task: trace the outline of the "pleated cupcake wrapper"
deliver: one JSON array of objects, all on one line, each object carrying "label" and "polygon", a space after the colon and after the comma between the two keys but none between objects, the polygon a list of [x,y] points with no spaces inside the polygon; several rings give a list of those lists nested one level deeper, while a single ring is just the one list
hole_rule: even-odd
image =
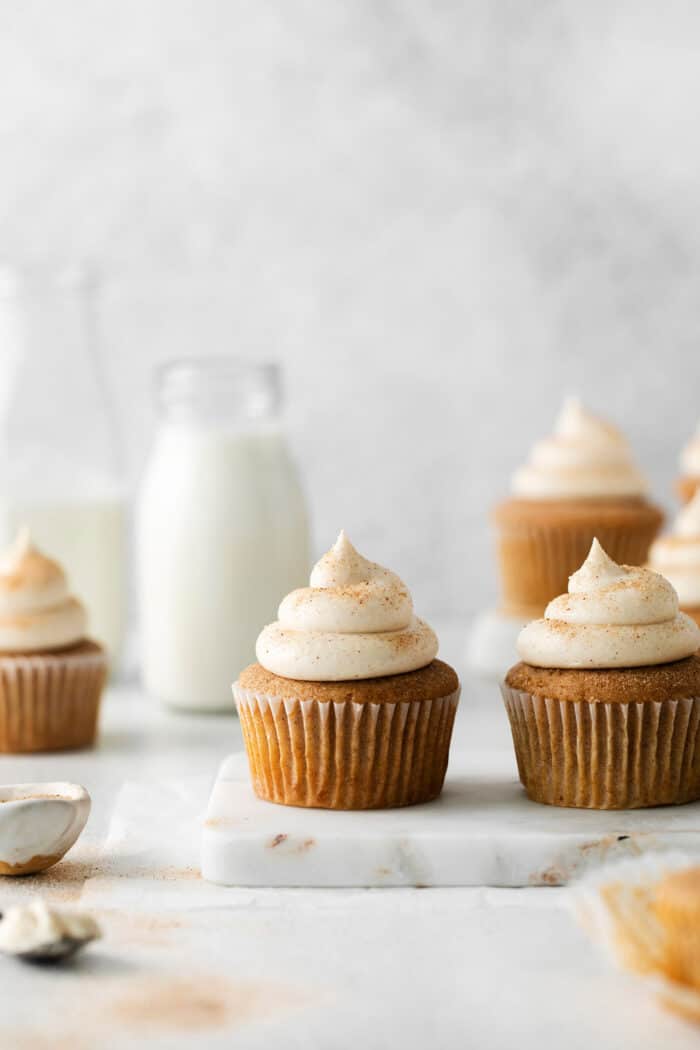
[{"label": "pleated cupcake wrapper", "polygon": [[520,779],[530,799],[552,805],[599,809],[627,809],[688,802],[700,798],[700,698],[633,703],[558,701],[511,689],[504,684],[502,692],[510,723]]},{"label": "pleated cupcake wrapper", "polygon": [[[669,932],[660,922],[654,910],[658,882],[671,873],[700,864],[700,854],[681,851],[644,852],[641,856],[611,862],[589,873],[571,887],[569,901],[576,918],[592,939],[601,945],[620,967],[643,977],[649,990],[657,993],[666,1007],[700,1022],[700,990],[676,979],[678,946],[669,942]],[[682,945],[687,942],[684,934],[692,929],[682,926],[673,936],[673,942],[680,936]],[[691,941],[690,951],[694,953]]]},{"label": "pleated cupcake wrapper", "polygon": [[0,657],[0,753],[16,753],[77,748],[91,744],[95,740],[100,698],[107,672],[107,664],[103,652],[88,652]]},{"label": "pleated cupcake wrapper", "polygon": [[236,684],[234,690],[255,793],[264,800],[290,805],[342,809],[389,808],[425,802],[440,795],[447,767],[450,741],[460,690],[438,699],[379,704],[288,699],[280,699],[244,690]]},{"label": "pleated cupcake wrapper", "polygon": [[569,523],[540,524],[526,521],[500,523],[498,545],[503,597],[503,605],[506,610],[534,606],[543,609],[550,600],[567,591],[569,576],[580,568],[589,552],[593,540],[596,536],[610,557],[619,564],[639,565],[646,561],[650,546],[658,530],[658,525],[645,519],[638,524],[614,525],[587,525],[576,526]]}]

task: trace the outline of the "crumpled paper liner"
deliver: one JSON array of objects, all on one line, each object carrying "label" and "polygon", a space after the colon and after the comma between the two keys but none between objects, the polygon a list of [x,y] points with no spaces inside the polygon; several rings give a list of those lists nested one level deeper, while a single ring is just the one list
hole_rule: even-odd
[{"label": "crumpled paper liner", "polygon": [[460,690],[437,699],[391,703],[323,702],[315,700],[284,700],[243,690],[236,682],[234,691],[254,789],[263,800],[289,805],[347,810],[400,807],[429,801],[440,795],[447,767],[450,741]]},{"label": "crumpled paper liner", "polygon": [[661,524],[661,516],[655,519],[644,513],[637,522],[615,525],[589,521],[577,525],[567,521],[540,522],[497,518],[498,537],[497,546],[502,588],[502,608],[508,612],[534,606],[542,611],[552,599],[567,591],[569,578],[584,562],[596,537],[610,557],[619,564],[640,565],[646,561],[650,546]]},{"label": "crumpled paper liner", "polygon": [[107,675],[107,660],[104,652],[99,646],[86,643],[73,651],[0,657],[0,753],[19,753],[81,748],[91,745],[96,737],[100,698]]},{"label": "crumpled paper liner", "polygon": [[572,885],[570,901],[575,915],[592,939],[601,944],[620,967],[645,978],[665,1006],[688,1019],[700,1023],[700,987],[678,980],[675,960],[678,949],[677,937],[659,919],[654,906],[658,885],[664,877],[674,872],[700,865],[700,855],[677,851],[656,853],[650,852],[636,858],[613,862],[598,869]]},{"label": "crumpled paper liner", "polygon": [[510,723],[520,779],[529,797],[535,801],[556,806],[598,809],[627,809],[688,802],[700,799],[700,698],[635,703],[611,702],[559,701],[512,689],[504,683],[501,688]]}]

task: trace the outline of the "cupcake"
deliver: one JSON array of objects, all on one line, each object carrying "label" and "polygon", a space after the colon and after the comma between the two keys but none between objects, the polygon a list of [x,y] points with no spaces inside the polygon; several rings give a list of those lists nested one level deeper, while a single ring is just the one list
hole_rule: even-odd
[{"label": "cupcake", "polygon": [[661,537],[654,542],[650,551],[649,560],[650,567],[665,576],[677,592],[681,609],[694,619],[700,626],[700,488],[678,515],[671,534]]},{"label": "cupcake", "polygon": [[663,513],[646,498],[647,484],[632,460],[627,442],[617,429],[586,412],[576,399],[566,400],[555,426],[554,435],[534,445],[529,462],[517,471],[512,480],[512,497],[496,508],[494,516],[498,535],[498,551],[502,583],[502,609],[508,616],[540,616],[546,604],[566,589],[568,577],[582,563],[596,535],[615,560],[634,565],[643,563],[663,520]]},{"label": "cupcake", "polygon": [[604,946],[620,966],[648,981],[645,991],[659,994],[663,1004],[693,1021],[700,1021],[700,868],[697,857],[679,852],[646,852],[640,856],[606,864],[589,873],[573,887],[571,898],[575,913],[590,936]]},{"label": "cupcake", "polygon": [[676,483],[676,488],[681,501],[686,504],[700,487],[700,423],[696,431],[682,451],[680,463],[681,473]]},{"label": "cupcake", "polygon": [[103,648],[86,637],[86,615],[83,605],[68,593],[66,577],[61,567],[36,548],[24,530],[12,547],[0,557],[0,752],[9,753],[45,751],[84,747],[94,743],[100,698],[107,672],[107,660]]},{"label": "cupcake", "polygon": [[432,628],[414,616],[411,594],[396,574],[360,556],[342,532],[334,546],[314,567],[308,588],[295,590],[280,603],[277,621],[263,628],[256,645],[257,662],[243,670],[233,687],[255,792],[263,800],[289,805],[347,810],[396,807],[430,801],[440,794],[446,772],[450,740],[460,690],[457,675],[447,664],[435,659],[439,645]]},{"label": "cupcake", "polygon": [[510,722],[520,778],[530,799],[552,805],[600,809],[624,809],[693,801],[700,797],[700,627],[679,609],[677,595],[668,581],[650,569],[616,565],[595,539],[587,560],[569,581],[569,591],[548,604],[544,618],[530,623],[518,637],[518,651],[523,660],[508,671],[502,690]]}]

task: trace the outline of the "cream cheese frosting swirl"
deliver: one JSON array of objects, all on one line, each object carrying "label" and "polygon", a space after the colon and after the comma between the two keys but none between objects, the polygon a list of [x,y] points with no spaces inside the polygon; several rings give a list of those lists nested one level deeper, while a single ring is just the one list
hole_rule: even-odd
[{"label": "cream cheese frosting swirl", "polygon": [[257,661],[267,670],[284,678],[311,681],[340,681],[372,678],[415,670],[430,664],[438,652],[438,642],[432,628],[414,616],[411,595],[397,574],[361,557],[342,530],[336,542],[311,571],[310,587],[292,591],[280,604],[277,621],[265,627],[256,642]]},{"label": "cream cheese frosting swirl", "polygon": [[685,475],[692,477],[700,477],[700,423],[694,434],[681,453],[681,468]]},{"label": "cream cheese frosting swirl", "polygon": [[65,575],[60,566],[34,546],[27,531],[23,530],[10,548],[0,556],[0,652],[37,652],[62,648],[80,641],[86,634],[86,613],[81,603],[69,594]]},{"label": "cream cheese frosting swirl", "polygon": [[603,669],[664,664],[690,656],[700,648],[700,628],[684,613],[679,612],[678,598],[671,584],[662,575],[645,568],[618,565],[610,559],[596,539],[584,564],[569,580],[569,591],[550,602],[543,618],[527,625],[519,635],[517,646],[521,659],[535,667]]},{"label": "cream cheese frosting swirl", "polygon": [[670,581],[677,593],[681,607],[695,609],[700,607],[700,488],[692,499],[679,513],[671,533],[656,540],[651,547],[649,558],[650,567],[661,573]]},{"label": "cream cheese frosting swirl", "polygon": [[566,400],[556,422],[553,435],[536,443],[531,452],[529,462],[515,473],[512,480],[512,493],[527,499],[547,499],[629,497],[642,496],[647,490],[646,481],[633,463],[628,444],[622,434],[613,426],[587,412],[576,398]]}]

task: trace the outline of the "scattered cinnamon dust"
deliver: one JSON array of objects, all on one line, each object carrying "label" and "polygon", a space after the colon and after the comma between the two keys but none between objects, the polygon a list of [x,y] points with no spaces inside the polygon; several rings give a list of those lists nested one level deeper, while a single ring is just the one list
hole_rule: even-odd
[{"label": "scattered cinnamon dust", "polygon": [[232,1026],[251,1019],[271,1016],[301,1004],[303,999],[295,989],[269,983],[237,982],[219,977],[207,976],[189,979],[175,978],[143,978],[133,981],[133,990],[118,997],[107,1007],[110,1016],[127,1027],[142,1030],[146,1028],[192,1032]]}]

